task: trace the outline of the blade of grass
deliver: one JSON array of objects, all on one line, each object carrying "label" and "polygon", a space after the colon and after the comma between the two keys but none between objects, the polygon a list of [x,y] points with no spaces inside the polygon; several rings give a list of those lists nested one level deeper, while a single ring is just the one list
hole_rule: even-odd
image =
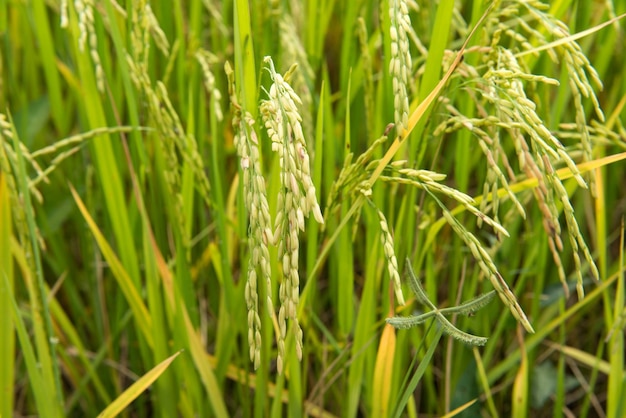
[{"label": "blade of grass", "polygon": [[328,27],[335,4],[335,0],[312,0],[304,3],[308,11],[305,13],[306,21],[305,42],[307,54],[314,70],[317,69],[321,61],[323,49]]},{"label": "blade of grass", "polygon": [[59,414],[63,402],[59,369],[57,362],[56,350],[57,338],[54,333],[47,299],[45,291],[45,285],[38,235],[30,189],[21,145],[17,132],[13,129],[13,144],[15,153],[17,157],[17,166],[13,168],[21,195],[25,217],[28,228],[28,241],[20,244],[31,247],[26,250],[26,255],[29,260],[29,269],[33,272],[36,283],[28,287],[31,306],[38,359],[42,377],[50,398],[46,401],[49,405],[51,415]]},{"label": "blade of grass", "polygon": [[289,384],[288,397],[288,416],[296,418],[302,417],[304,411],[302,407],[304,398],[303,395],[304,388],[302,384],[302,368],[300,362],[292,356],[289,363],[289,379],[288,386]]},{"label": "blade of grass", "polygon": [[[376,320],[375,315],[376,309],[377,275],[376,268],[379,251],[378,244],[380,240],[378,236],[379,230],[376,217],[370,222],[375,225],[367,230],[372,231],[367,238],[369,242],[374,243],[367,248],[371,248],[371,253],[367,260],[367,264],[365,272],[365,282],[363,292],[362,291],[354,332],[354,339],[352,347],[352,361],[349,368],[348,374],[348,378],[346,410],[345,416],[350,417],[357,417],[359,399],[362,392],[362,383],[365,378],[367,370],[366,356],[362,352],[369,344],[373,330],[372,325]],[[373,393],[377,389],[373,387]]]},{"label": "blade of grass", "polygon": [[[7,2],[3,2],[0,6],[0,33],[2,33],[6,32],[7,28],[7,14],[8,4]],[[0,104],[2,104],[1,101]]]},{"label": "blade of grass", "polygon": [[[140,126],[137,99],[134,88],[133,90],[127,61],[124,59],[119,59],[115,61],[118,67],[116,73],[121,77],[123,86],[124,101],[126,102],[128,111],[129,125],[134,126]],[[113,45],[119,57],[125,56],[126,50],[123,39],[126,34],[123,34],[118,22],[117,13],[112,2],[105,2],[105,5],[110,27],[109,32],[113,42]],[[139,131],[135,130],[130,133],[132,147],[136,150],[142,165],[146,164],[148,159],[146,152],[143,146],[144,142]],[[121,116],[115,115],[117,119]]]},{"label": "blade of grass", "polygon": [[[546,341],[546,344],[552,348],[557,350],[572,359],[592,369],[595,368],[600,372],[608,376],[612,373],[612,367],[610,362],[599,358],[594,355],[575,347],[558,344]],[[617,369],[621,378],[626,378],[626,371],[622,369]]]},{"label": "blade of grass", "polygon": [[395,407],[393,416],[396,418],[400,417],[402,412],[407,404],[410,396],[413,394],[432,359],[433,355],[443,334],[442,329],[437,329],[433,339],[428,349],[408,384],[402,393]]},{"label": "blade of grass", "polygon": [[512,397],[512,417],[517,418],[524,418],[528,416],[529,412],[528,408],[529,388],[529,359],[524,344],[523,338],[518,326],[518,339],[520,342],[521,362],[516,374],[513,386]]},{"label": "blade of grass", "polygon": [[[168,315],[163,299],[161,284],[153,253],[148,239],[144,236],[143,243],[143,247],[145,271],[145,278],[147,298],[147,307],[150,313],[155,331],[153,334],[154,340],[153,359],[165,359],[172,350],[168,336],[169,327],[167,323]],[[179,397],[184,397],[192,391],[183,391],[171,390],[177,386],[173,373],[165,373],[156,383],[156,393],[159,401],[162,417],[177,415],[176,405],[179,403]],[[193,382],[190,376],[188,381]]]},{"label": "blade of grass", "polygon": [[[626,376],[624,372],[625,355],[624,332],[617,331],[611,333],[608,339],[608,351],[610,366],[610,370],[608,382],[607,416],[623,416],[626,409],[626,400],[624,399],[626,394]],[[619,277],[615,291],[615,298],[612,305],[613,311],[611,320],[606,322],[610,333],[613,328],[613,324],[622,322],[622,312],[624,312],[626,287],[624,270],[626,269],[626,264],[624,264],[624,242],[625,238],[624,217],[622,217],[621,226],[619,263],[620,269],[618,273]]]},{"label": "blade of grass", "polygon": [[[335,144],[338,140],[335,135],[331,96],[330,91],[330,77],[326,68],[324,68],[323,78],[325,90],[324,95],[327,99],[323,108],[324,118],[323,136],[317,138],[323,138],[321,146],[323,150],[323,159],[325,163],[322,167],[322,189],[327,193],[331,190],[336,174],[333,162],[337,161],[335,149]],[[341,219],[340,226],[336,226],[336,221],[333,216],[329,218],[325,230],[333,232],[332,236],[325,241],[319,251],[315,264],[311,266],[307,266],[308,273],[307,280],[301,292],[300,299],[300,303],[298,307],[298,317],[302,317],[305,306],[309,306],[312,302],[308,301],[309,295],[313,290],[314,283],[318,283],[314,279],[320,269],[326,262],[334,243],[337,239],[342,228],[346,226],[349,219],[353,216],[357,209],[357,205],[353,205],[350,210],[347,216]]]},{"label": "blade of grass", "polygon": [[82,200],[72,185],[69,185],[70,190],[79,209],[96,240],[106,260],[130,307],[134,314],[135,319],[146,341],[150,347],[153,347],[152,324],[151,316],[142,299],[125,268],[117,257],[98,226],[89,213]]},{"label": "blade of grass", "polygon": [[133,401],[149,388],[156,379],[169,367],[172,362],[182,352],[179,351],[161,362],[145,374],[127,389],[104,410],[97,416],[100,418],[105,418],[114,417],[118,415]]},{"label": "blade of grass", "polygon": [[393,367],[396,345],[396,341],[395,328],[388,324],[386,324],[383,330],[379,345],[373,378],[373,388],[372,411],[375,416],[382,417],[389,417],[390,409],[391,382],[393,378]]},{"label": "blade of grass", "polygon": [[473,352],[477,367],[478,376],[477,380],[482,387],[485,396],[488,409],[491,417],[498,417],[499,415],[494,402],[491,387],[487,377],[487,374],[485,368],[484,363],[477,347],[473,347]]},{"label": "blade of grass", "polygon": [[69,120],[69,116],[64,111],[64,101],[61,89],[61,85],[56,63],[54,38],[50,29],[50,21],[44,0],[34,0],[32,6],[34,25],[37,37],[39,57],[42,61],[44,73],[46,80],[46,91],[49,96],[52,115],[56,128],[61,132],[66,132]]},{"label": "blade of grass", "polygon": [[8,417],[13,415],[15,384],[15,371],[14,367],[15,361],[15,331],[13,317],[12,298],[15,294],[13,261],[11,253],[11,240],[13,236],[11,210],[11,204],[7,187],[5,175],[0,171],[0,276],[2,276],[3,284],[0,294],[0,337],[0,362],[3,366],[0,370],[0,392],[5,395],[0,397],[0,416]]},{"label": "blade of grass", "polygon": [[[342,335],[348,335],[353,328],[354,320],[354,306],[352,302],[354,295],[354,259],[352,237],[352,232],[350,228],[341,229],[335,252],[333,252],[334,263],[337,273],[333,275],[335,284],[336,294],[336,302],[338,310],[338,322],[339,330]],[[351,114],[351,102],[347,100],[346,107],[344,148],[342,157],[345,158],[351,151],[350,137],[351,127],[350,112]],[[351,78],[352,72],[349,70],[347,84],[348,98],[349,96],[352,79]],[[348,210],[344,204],[341,209],[343,218]]]},{"label": "blade of grass", "polygon": [[460,414],[464,411],[471,407],[475,402],[476,404],[476,399],[474,399],[460,406],[452,411],[451,411],[445,415],[444,415],[440,418],[451,418],[456,416]]},{"label": "blade of grass", "polygon": [[[320,89],[318,110],[316,123],[315,142],[315,149],[312,174],[313,184],[322,185],[323,167],[322,162],[323,162],[324,130],[325,126],[324,109],[326,105],[327,95],[325,85],[325,80],[322,80]],[[319,234],[319,225],[312,217],[308,222],[307,229],[309,238],[307,248],[307,277],[311,277],[311,271],[315,263],[319,256],[318,238]],[[316,197],[318,202],[321,202],[321,187],[316,189],[317,196]]]},{"label": "blade of grass", "polygon": [[[356,57],[354,45],[354,35],[357,13],[360,8],[361,0],[354,0],[347,2],[341,2],[340,4],[343,9],[343,19],[341,27],[343,30],[343,35],[341,38],[340,85],[341,91],[349,91],[349,87],[352,69],[356,61]],[[346,98],[351,97],[347,93]],[[349,98],[346,104],[349,105]]]},{"label": "blade of grass", "polygon": [[[207,392],[214,413],[218,418],[229,417],[217,379],[208,361],[202,342],[191,321],[187,308],[176,291],[172,274],[157,244],[143,200],[138,180],[130,160],[130,154],[125,153],[130,171],[134,195],[141,217],[144,237],[152,251],[151,258],[153,257],[163,285],[165,296],[171,312],[179,313],[175,319],[182,325],[182,329],[175,330],[183,334],[192,356],[193,361]],[[222,265],[218,263],[218,268]]]},{"label": "blade of grass", "polygon": [[[468,130],[461,130],[456,141],[455,154],[455,179],[458,185],[457,189],[461,191],[466,191],[471,178],[470,170],[474,167],[472,159],[472,146],[473,142],[472,133]],[[475,103],[470,100],[461,101],[461,113],[469,118],[474,117],[476,110]],[[483,9],[483,1],[474,1],[472,5],[472,26],[479,20]],[[474,54],[466,58],[468,65],[477,66],[481,57]]]},{"label": "blade of grass", "polygon": [[[30,387],[34,395],[35,404],[42,417],[61,417],[60,411],[55,412],[54,394],[50,393],[50,388],[40,370],[34,348],[29,338],[25,323],[20,314],[19,309],[12,293],[8,293],[9,299],[9,303],[8,308],[10,308],[14,326],[16,330],[21,352],[24,358],[30,382]],[[14,254],[16,261],[22,272],[24,280],[29,284],[32,280],[30,274],[24,254],[19,249],[19,245],[16,241],[13,244],[15,248]],[[9,281],[7,276],[3,275],[2,280],[4,289],[9,289]],[[12,416],[13,411],[9,412]]]},{"label": "blade of grass", "polygon": [[[109,135],[104,134],[96,140],[90,142],[94,162],[103,191],[104,203],[108,212],[122,263],[136,288],[139,288],[139,273],[138,258],[129,216],[131,211],[125,200],[120,168],[116,154],[116,148]],[[79,97],[84,105],[81,109],[85,112],[90,130],[107,126],[107,120],[102,99],[97,87],[89,54],[81,52],[78,47],[80,32],[75,19],[70,19],[70,29],[75,60],[81,82],[74,93]]]},{"label": "blade of grass", "polygon": [[[197,370],[200,375],[210,400],[215,415],[219,417],[227,417],[228,415],[218,383],[214,373],[210,365],[201,340],[194,328],[192,324],[185,306],[175,299],[175,294],[173,284],[173,278],[168,266],[160,252],[150,228],[146,225],[152,249],[163,284],[166,296],[170,307],[173,311],[180,310],[191,354]],[[147,216],[145,220],[147,224]]]},{"label": "blade of grass", "polygon": [[[554,405],[552,409],[554,415],[558,415],[561,414],[566,404],[566,398],[565,400],[566,392],[566,359],[565,355],[561,355],[558,357],[557,368],[557,374]],[[565,342],[567,337],[566,323],[561,323],[558,327],[558,337],[562,344]],[[565,300],[563,298],[558,301],[559,314],[563,314],[565,310]]]},{"label": "blade of grass", "polygon": [[[81,339],[81,335],[78,329],[74,325],[71,318],[63,309],[61,305],[55,298],[50,298],[50,309],[54,322],[59,329],[60,339],[66,339],[76,351],[77,355],[86,371],[83,379],[93,379],[96,392],[100,399],[107,404],[111,402],[111,398],[100,375],[96,371],[96,367],[92,361],[87,357],[87,351],[84,343]],[[83,400],[87,395],[81,393],[89,391],[84,383],[79,383],[73,396],[80,396]],[[68,408],[72,403],[72,399],[68,398],[65,406],[67,410],[64,412],[69,412]],[[50,297],[49,291],[47,296]],[[93,393],[88,394],[93,396]]]},{"label": "blade of grass", "polygon": [[256,116],[257,89],[256,70],[253,45],[253,39],[250,24],[250,11],[248,1],[242,0],[235,0],[233,4],[234,26],[235,67],[236,83],[240,90],[238,94],[242,101],[244,108],[254,116]]},{"label": "blade of grass", "polygon": [[[221,139],[220,124],[217,119],[215,111],[210,111],[210,129],[212,157],[211,169],[213,174],[212,185],[212,196],[215,204],[211,208],[215,213],[215,224],[217,228],[219,251],[222,255],[220,265],[222,280],[224,287],[223,295],[226,310],[232,312],[220,318],[219,329],[223,331],[219,335],[218,341],[216,354],[225,359],[223,365],[228,364],[228,359],[232,353],[232,349],[237,333],[233,332],[229,323],[233,318],[240,295],[234,290],[233,267],[234,261],[230,250],[234,236],[228,228],[229,219],[226,212],[228,208],[226,204],[222,185],[225,184],[224,173],[225,164],[222,157],[224,153],[224,145]],[[193,207],[190,202],[186,202],[184,206],[189,207],[189,231],[191,233],[193,217]],[[193,177],[189,196],[186,200],[193,200]],[[225,370],[222,365],[218,370],[218,377],[222,377]],[[214,102],[210,108],[214,110]],[[212,96],[211,103],[216,99]]]}]

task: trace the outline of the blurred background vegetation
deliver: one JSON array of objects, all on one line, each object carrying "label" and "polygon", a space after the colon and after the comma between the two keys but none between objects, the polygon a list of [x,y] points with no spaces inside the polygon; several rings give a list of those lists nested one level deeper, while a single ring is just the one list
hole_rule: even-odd
[{"label": "blurred background vegetation", "polygon": [[[283,0],[152,2],[5,0],[0,2],[0,365],[0,416],[95,416],[102,412],[127,416],[441,416],[454,410],[461,416],[625,416],[626,404],[623,216],[626,211],[624,25],[626,2],[561,0],[546,5],[530,0],[498,0],[468,46],[463,60],[428,111],[418,114],[406,143],[393,155],[397,165],[445,174],[446,193],[425,192],[424,179],[405,185],[389,165],[362,206],[363,183],[339,183],[340,171],[369,149],[372,165],[355,166],[357,178],[365,181],[400,131],[394,125],[395,90],[390,72],[392,1]],[[310,218],[300,237],[300,304],[297,312],[304,342],[301,362],[297,359],[292,330],[287,335],[283,374],[277,373],[278,289],[282,276],[276,246],[270,246],[272,290],[260,285],[261,352],[258,370],[250,362],[245,284],[250,256],[248,214],[243,195],[242,166],[234,141],[233,115],[242,109],[253,117],[272,220],[276,215],[276,197],[281,192],[280,167],[258,111],[272,83],[262,57],[271,56],[280,74],[299,64],[289,81],[300,98],[299,113],[311,160],[311,175],[325,220],[324,228]],[[408,34],[412,66],[407,71],[411,115],[441,80],[471,30],[492,2],[484,1],[405,1],[415,36]],[[470,233],[493,261],[536,331],[528,334],[498,298],[471,316],[447,317],[459,330],[489,338],[484,347],[470,347],[442,334],[435,320],[402,331],[385,324],[387,317],[416,315],[427,311],[406,285],[405,260],[409,261],[429,300],[440,309],[455,306],[494,289],[467,241]],[[561,158],[552,158],[502,111],[507,105],[488,98],[488,70],[508,53],[519,63],[510,80],[519,81],[546,131],[558,139],[591,188],[583,190]],[[549,167],[533,178],[519,165],[516,137],[527,138],[531,156],[545,155],[560,172],[551,178]],[[568,67],[565,52],[576,43],[605,87],[591,84],[586,98],[570,81],[593,73],[579,61]],[[471,204],[503,225],[510,238],[479,222],[455,197],[454,190],[475,198]],[[407,305],[395,304],[385,242],[393,246]],[[548,219],[536,191],[537,182],[549,178],[561,185],[566,194],[550,194],[554,210]],[[487,152],[479,144],[488,139],[511,190],[494,177]],[[224,63],[232,64],[237,106],[232,104]],[[571,35],[593,29],[577,40],[549,30],[560,20]],[[393,241],[380,242],[382,213]],[[446,222],[447,209],[456,217],[463,233]],[[272,293],[277,312],[267,312],[266,293]],[[598,269],[598,281],[584,252],[586,246]],[[583,299],[575,292],[579,276],[586,292]],[[558,83],[547,83],[522,74],[550,77]],[[551,240],[562,240],[562,251],[551,251]],[[516,196],[526,216],[520,214],[510,195]],[[594,94],[605,117],[594,109]],[[388,132],[389,141],[374,142]]]}]

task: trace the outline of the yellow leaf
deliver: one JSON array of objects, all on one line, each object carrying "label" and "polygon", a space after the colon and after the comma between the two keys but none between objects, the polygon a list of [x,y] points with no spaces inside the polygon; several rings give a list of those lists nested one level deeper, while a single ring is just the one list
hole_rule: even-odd
[{"label": "yellow leaf", "polygon": [[391,387],[393,368],[393,364],[396,342],[395,330],[391,325],[386,324],[381,337],[377,355],[374,373],[373,391],[374,395],[373,400],[373,416],[379,417],[383,418],[389,416],[389,402]]},{"label": "yellow leaf", "polygon": [[513,386],[512,401],[512,417],[528,417],[528,384],[529,380],[528,371],[528,361],[525,348],[522,344],[521,349],[521,363],[515,378]]},{"label": "yellow leaf", "polygon": [[156,366],[143,376],[127,389],[103,411],[97,416],[101,418],[115,417],[150,386],[169,366],[174,359],[180,354],[181,350],[163,361]]}]

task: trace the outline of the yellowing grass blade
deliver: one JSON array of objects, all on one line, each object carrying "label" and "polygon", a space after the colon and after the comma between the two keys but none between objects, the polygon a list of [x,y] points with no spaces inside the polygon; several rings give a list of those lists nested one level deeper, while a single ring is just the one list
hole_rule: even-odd
[{"label": "yellowing grass blade", "polygon": [[181,350],[160,363],[148,372],[127,389],[103,411],[97,416],[100,418],[114,417],[121,413],[125,408],[148,388],[169,366],[172,362],[181,352]]},{"label": "yellowing grass blade", "polygon": [[[611,366],[609,362],[603,359],[599,359],[596,355],[586,352],[575,347],[559,344],[547,342],[549,346],[563,353],[563,354],[581,364],[585,365],[591,369],[595,369],[608,376],[611,372]],[[626,371],[622,370],[622,378],[626,378]]]},{"label": "yellowing grass blade", "polygon": [[474,399],[460,406],[441,417],[442,418],[451,418],[459,414],[467,409],[473,405],[477,400],[478,399]]},{"label": "yellowing grass blade", "polygon": [[0,397],[0,416],[10,416],[14,413],[13,408],[14,381],[15,373],[14,363],[15,359],[15,336],[11,297],[14,291],[13,259],[11,253],[12,222],[11,215],[11,205],[5,175],[0,171],[0,290],[0,337],[0,365],[0,393],[6,394]]},{"label": "yellowing grass blade", "polygon": [[528,417],[528,399],[529,377],[529,373],[528,358],[525,347],[523,344],[523,339],[520,339],[522,344],[520,348],[521,350],[521,362],[514,381],[512,397],[512,417]]},{"label": "yellowing grass blade", "polygon": [[542,46],[520,52],[516,54],[516,57],[519,57],[530,54],[535,54],[539,52],[544,50],[553,49],[559,46],[567,44],[592,34],[612,24],[625,17],[626,17],[626,13],[619,16],[617,16],[593,27],[588,29],[566,37],[560,38],[558,40],[542,45]]},{"label": "yellowing grass blade", "polygon": [[392,380],[394,355],[395,351],[396,341],[395,329],[390,325],[386,324],[383,331],[380,342],[377,355],[374,373],[373,391],[374,395],[373,402],[373,416],[379,417],[383,418],[389,416],[389,403]]},{"label": "yellowing grass blade", "polygon": [[[594,160],[581,163],[576,165],[580,173],[580,174],[626,159],[626,152],[617,154]],[[537,187],[539,181],[535,178],[530,178],[510,186],[511,190],[515,193],[532,188]],[[559,179],[564,180],[573,177],[572,171],[567,167],[555,171]],[[476,204],[480,203],[479,197],[476,198]],[[498,191],[499,196],[501,191],[506,192],[502,189]]]}]

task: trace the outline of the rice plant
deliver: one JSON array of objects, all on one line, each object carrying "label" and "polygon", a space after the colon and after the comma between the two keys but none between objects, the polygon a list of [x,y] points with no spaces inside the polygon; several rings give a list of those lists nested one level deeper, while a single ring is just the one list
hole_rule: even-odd
[{"label": "rice plant", "polygon": [[626,410],[624,375],[624,180],[626,152],[623,1],[545,3],[538,0],[454,1],[226,1],[152,2],[44,1],[0,3],[0,388],[0,417],[9,416],[410,416],[625,416]]}]

